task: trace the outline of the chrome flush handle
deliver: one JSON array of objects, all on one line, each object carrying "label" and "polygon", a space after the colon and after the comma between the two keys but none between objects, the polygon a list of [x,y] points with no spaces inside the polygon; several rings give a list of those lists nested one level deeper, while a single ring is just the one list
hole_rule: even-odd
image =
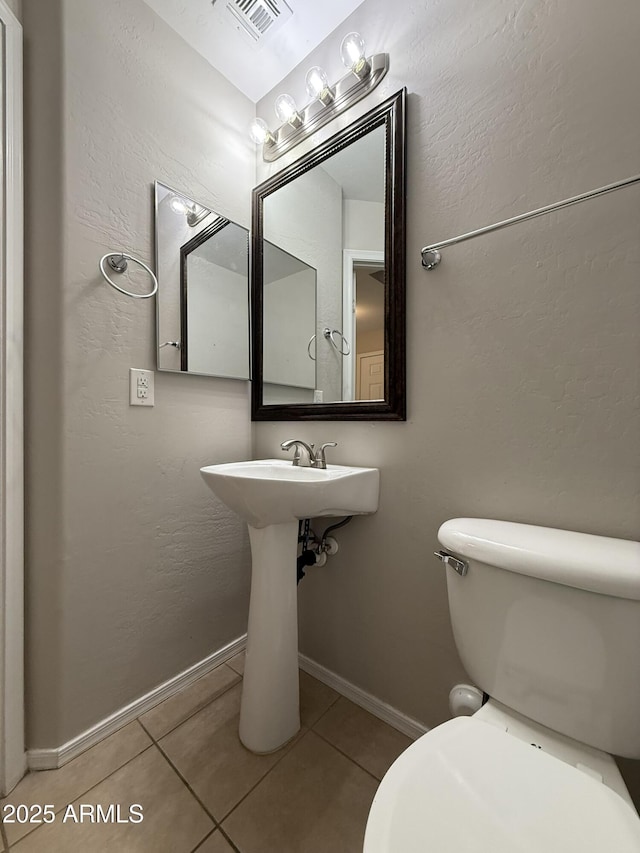
[{"label": "chrome flush handle", "polygon": [[469,567],[467,562],[460,559],[445,551],[440,550],[433,553],[438,559],[446,565],[450,566],[462,577],[466,576]]}]

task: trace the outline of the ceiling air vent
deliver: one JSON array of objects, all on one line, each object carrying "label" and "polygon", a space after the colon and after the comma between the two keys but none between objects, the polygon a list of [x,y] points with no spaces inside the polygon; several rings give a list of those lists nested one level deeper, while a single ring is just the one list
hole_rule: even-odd
[{"label": "ceiling air vent", "polygon": [[292,9],[282,0],[228,0],[227,9],[233,16],[235,27],[255,45],[259,45],[265,37],[279,29],[282,24],[292,16]]}]

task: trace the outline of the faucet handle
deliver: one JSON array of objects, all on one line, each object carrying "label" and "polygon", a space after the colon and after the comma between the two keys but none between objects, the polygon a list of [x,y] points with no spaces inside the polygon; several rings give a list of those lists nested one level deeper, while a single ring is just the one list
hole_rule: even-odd
[{"label": "faucet handle", "polygon": [[328,442],[323,444],[315,453],[315,467],[323,469],[326,469],[325,448],[330,447],[336,447],[338,442]]}]

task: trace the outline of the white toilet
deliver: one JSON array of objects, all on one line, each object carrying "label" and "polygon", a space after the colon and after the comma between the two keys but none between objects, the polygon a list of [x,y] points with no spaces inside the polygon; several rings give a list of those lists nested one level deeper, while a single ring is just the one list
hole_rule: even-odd
[{"label": "white toilet", "polygon": [[443,524],[437,537],[444,548],[451,619],[457,648],[467,673],[490,698],[474,715],[450,720],[417,739],[390,767],[375,796],[367,823],[363,853],[624,853],[640,852],[640,820],[611,754],[640,759],[640,543],[514,523],[480,519],[454,519]]}]

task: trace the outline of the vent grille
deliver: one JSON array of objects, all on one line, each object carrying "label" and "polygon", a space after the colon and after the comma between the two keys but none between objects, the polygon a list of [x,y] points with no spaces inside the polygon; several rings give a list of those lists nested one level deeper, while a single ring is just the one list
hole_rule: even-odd
[{"label": "vent grille", "polygon": [[236,27],[243,35],[247,36],[255,46],[268,34],[275,32],[282,24],[292,16],[292,9],[282,0],[228,0],[227,9],[233,17]]}]

